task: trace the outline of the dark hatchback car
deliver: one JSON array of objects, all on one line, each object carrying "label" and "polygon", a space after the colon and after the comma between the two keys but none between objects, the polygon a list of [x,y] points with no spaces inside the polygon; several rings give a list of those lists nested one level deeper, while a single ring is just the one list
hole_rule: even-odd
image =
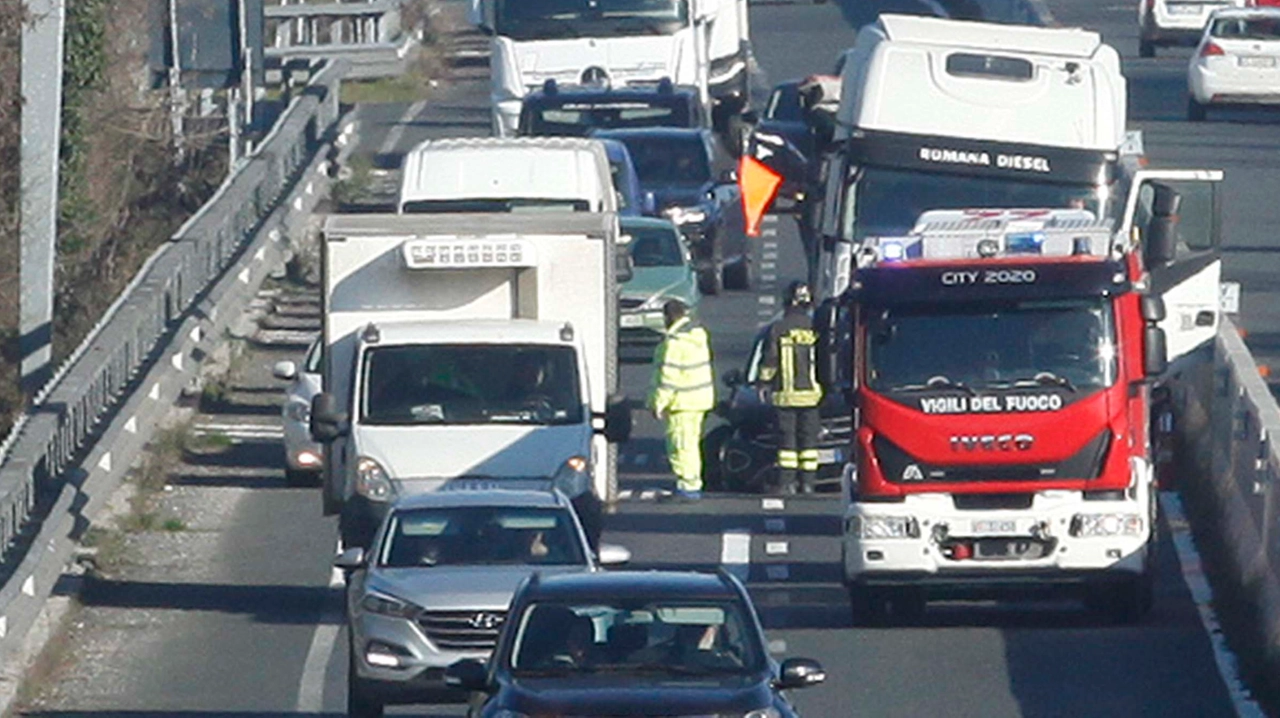
[{"label": "dark hatchback car", "polygon": [[472,718],[531,716],[607,716],[648,717],[741,716],[745,718],[791,718],[798,715],[785,692],[821,683],[826,677],[817,661],[795,657],[778,664],[769,656],[760,622],[743,585],[729,573],[651,572],[604,573],[580,577],[534,575],[518,589],[497,647],[487,665],[475,660],[462,660],[445,670],[446,683],[473,692],[469,713]]},{"label": "dark hatchback car", "polygon": [[[727,370],[722,378],[727,390],[726,395],[716,407],[716,413],[727,422],[712,429],[703,439],[704,478],[708,490],[738,493],[772,492],[776,490],[777,414],[773,406],[762,400],[758,391],[760,369],[770,329],[766,326],[756,336],[744,368]],[[852,413],[839,388],[828,388],[820,409],[818,491],[838,491],[844,465],[851,458],[852,432]]]},{"label": "dark hatchback car", "polygon": [[708,125],[706,115],[696,89],[662,82],[655,88],[612,89],[605,87],[559,87],[551,80],[542,88],[527,95],[523,102],[517,132],[521,136],[588,136],[593,130],[608,129],[658,127],[698,128]]},{"label": "dark hatchback car", "polygon": [[658,212],[679,227],[690,246],[702,293],[717,294],[722,288],[749,289],[753,281],[753,267],[746,236],[740,191],[737,184],[734,163],[712,131],[705,129],[651,128],[601,131],[593,134],[597,138],[619,140],[627,146],[644,192],[653,192]]}]

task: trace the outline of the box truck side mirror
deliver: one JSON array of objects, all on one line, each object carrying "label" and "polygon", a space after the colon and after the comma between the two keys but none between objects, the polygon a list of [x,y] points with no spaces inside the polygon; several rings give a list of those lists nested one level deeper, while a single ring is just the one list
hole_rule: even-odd
[{"label": "box truck side mirror", "polygon": [[311,409],[310,431],[314,439],[322,443],[329,443],[345,435],[349,429],[349,418],[347,414],[338,410],[336,399],[331,393],[321,393],[313,397]]}]

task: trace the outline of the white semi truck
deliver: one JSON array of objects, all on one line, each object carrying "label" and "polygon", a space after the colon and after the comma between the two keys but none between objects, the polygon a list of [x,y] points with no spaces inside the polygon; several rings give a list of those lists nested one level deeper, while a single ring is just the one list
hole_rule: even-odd
[{"label": "white semi truck", "polygon": [[515,135],[524,96],[551,79],[560,84],[609,85],[613,87],[656,87],[663,77],[678,85],[697,86],[719,129],[723,130],[748,107],[750,54],[748,0],[490,0],[474,0],[471,21],[492,37],[490,67],[494,134],[501,136]]},{"label": "white semi truck", "polygon": [[556,489],[571,497],[593,541],[598,541],[603,501],[616,484],[616,452],[610,443],[625,440],[630,428],[630,413],[617,391],[617,218],[613,212],[436,214],[427,222],[415,215],[338,215],[325,221],[323,241],[323,392],[312,405],[312,434],[327,443],[324,489],[325,513],[338,513],[344,544],[366,546],[387,508],[399,496],[451,487],[498,487]]}]

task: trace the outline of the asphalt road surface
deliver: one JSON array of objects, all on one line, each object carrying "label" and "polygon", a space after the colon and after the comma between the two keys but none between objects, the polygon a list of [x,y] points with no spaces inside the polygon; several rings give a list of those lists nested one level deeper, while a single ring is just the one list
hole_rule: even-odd
[{"label": "asphalt road surface", "polygon": [[[725,563],[748,581],[777,649],[821,660],[829,671],[827,684],[795,695],[806,716],[1233,716],[1234,707],[1167,536],[1163,540],[1156,609],[1140,627],[1103,626],[1071,602],[945,604],[933,606],[921,624],[887,629],[853,629],[840,581],[837,501],[806,497],[768,508],[759,497],[717,497],[689,507],[646,500],[646,490],[671,485],[656,423],[638,415],[636,436],[622,451],[622,486],[631,496],[607,522],[605,540],[630,547],[636,566],[710,569]],[[88,620],[100,634],[136,629],[136,639],[111,642],[87,634],[86,644],[118,647],[74,658],[29,716],[272,716],[305,713],[341,714],[345,703],[346,650],[337,591],[328,587],[336,527],[321,517],[315,490],[286,489],[270,464],[278,448],[259,436],[258,455],[222,469],[218,482],[243,490],[207,547],[200,580],[156,580],[101,588],[86,598]],[[1245,282],[1243,323],[1263,363],[1280,357],[1280,305],[1273,273],[1280,261],[1269,231],[1280,211],[1271,163],[1280,143],[1274,117],[1264,112],[1219,113],[1203,126],[1184,123],[1186,50],[1168,50],[1154,60],[1138,60],[1134,7],[1114,0],[1077,0],[1050,4],[1061,22],[1098,29],[1122,52],[1130,82],[1131,110],[1157,166],[1221,167],[1227,170],[1228,276]],[[879,6],[850,0],[840,3],[753,4],[752,23],[762,85],[829,69],[840,50],[852,42],[855,24],[869,20]],[[424,138],[488,133],[484,69],[469,68],[435,91],[429,104],[362,107],[360,152],[376,157],[376,166],[394,170],[402,153]],[[700,316],[713,335],[717,375],[742,363],[755,330],[775,315],[777,291],[803,267],[794,226],[786,218],[769,222],[753,253],[762,275],[756,288],[706,299]],[[650,367],[631,363],[622,370],[624,388],[633,398],[643,397]],[[269,411],[218,416],[223,423],[271,423]],[[396,710],[405,714],[458,715],[456,707]],[[261,366],[275,357],[258,352],[249,359]],[[130,611],[152,611],[148,620],[130,619]]]}]

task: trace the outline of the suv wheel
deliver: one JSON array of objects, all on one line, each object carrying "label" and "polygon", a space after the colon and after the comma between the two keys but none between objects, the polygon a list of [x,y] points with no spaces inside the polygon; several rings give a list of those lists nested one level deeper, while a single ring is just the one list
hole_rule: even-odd
[{"label": "suv wheel", "polygon": [[355,646],[349,642],[349,659],[347,697],[347,714],[349,718],[384,718],[384,707],[382,703],[370,696],[363,680],[359,678],[356,667]]}]

